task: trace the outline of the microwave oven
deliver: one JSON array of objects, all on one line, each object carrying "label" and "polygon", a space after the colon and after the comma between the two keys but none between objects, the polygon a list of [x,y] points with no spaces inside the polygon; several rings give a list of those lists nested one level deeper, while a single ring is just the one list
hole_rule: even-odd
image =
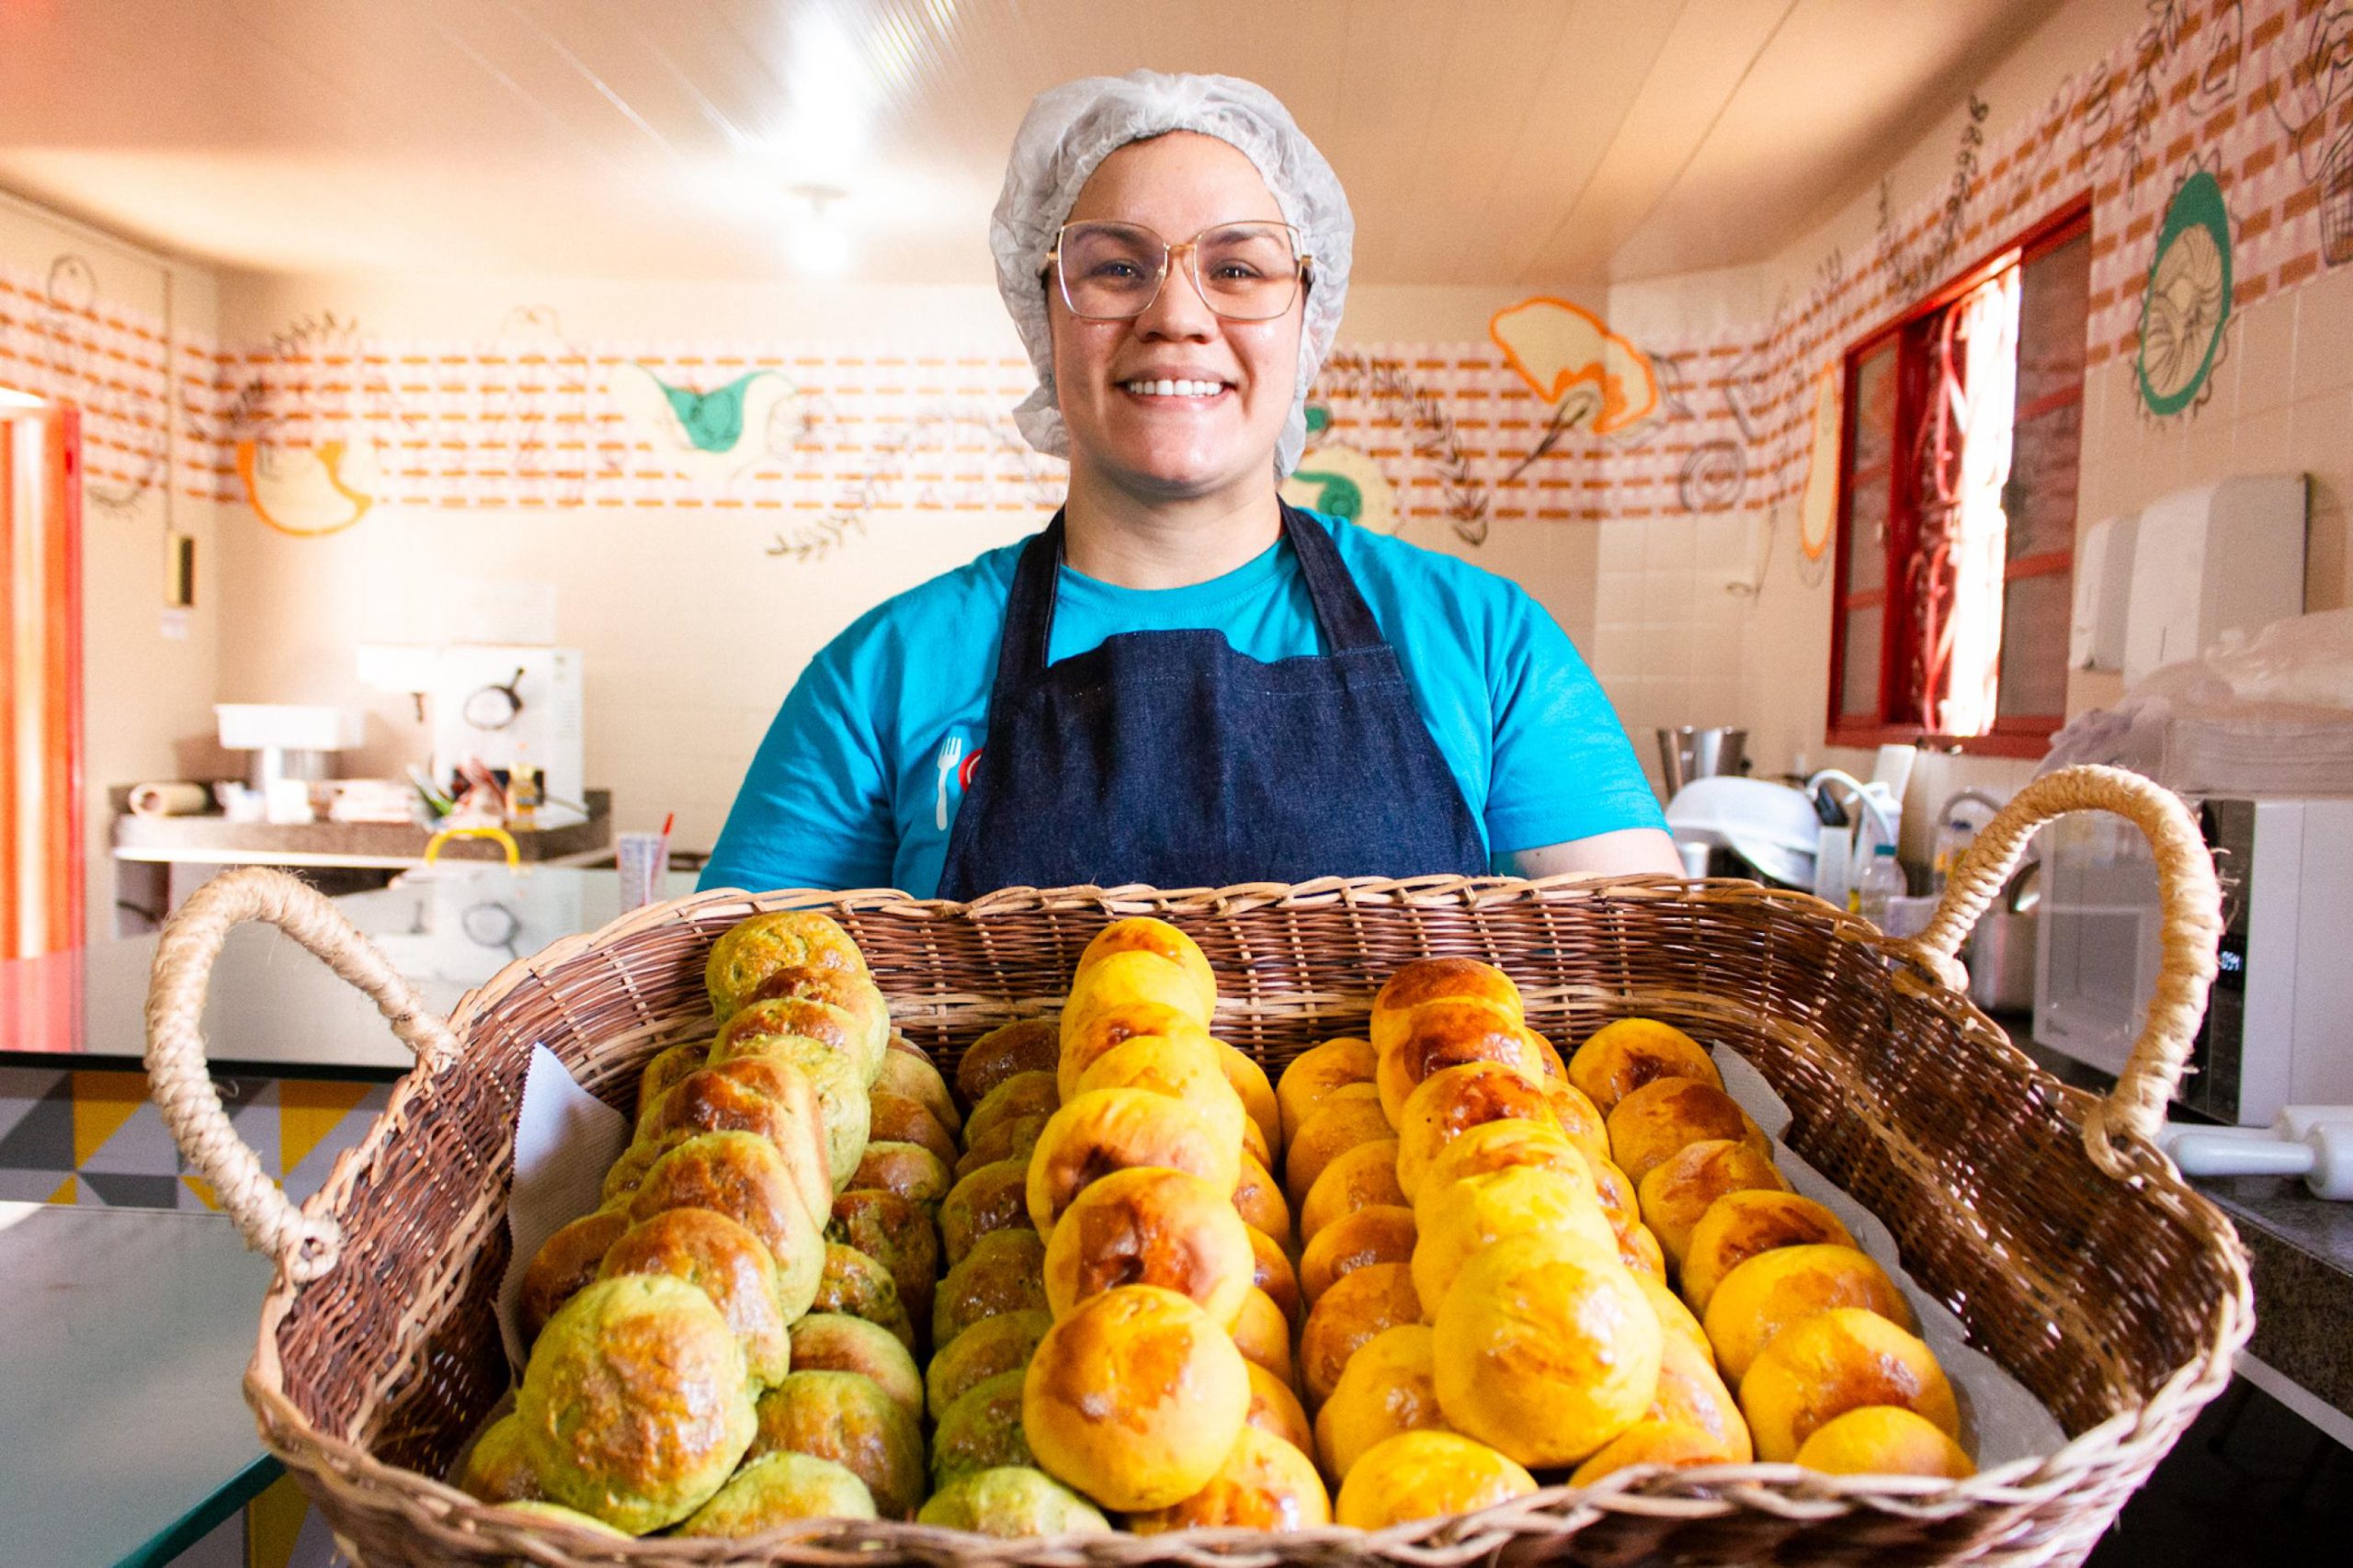
[{"label": "microwave oven", "polygon": [[[2176,1099],[2188,1109],[2224,1124],[2264,1125],[2289,1104],[2353,1104],[2353,798],[2215,798],[2189,801],[2214,860],[2222,893],[2223,927],[2208,1008]],[[2120,1073],[2145,1019],[2158,969],[2160,914],[2153,854],[2136,827],[2106,813],[2076,813],[2044,829],[2041,913],[2037,937],[2034,1036],[2040,1045],[2112,1074]]]}]

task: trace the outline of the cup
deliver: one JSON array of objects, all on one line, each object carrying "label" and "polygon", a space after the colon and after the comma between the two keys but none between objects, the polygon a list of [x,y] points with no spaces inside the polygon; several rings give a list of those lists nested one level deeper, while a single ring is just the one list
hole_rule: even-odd
[{"label": "cup", "polygon": [[619,910],[623,913],[660,901],[663,894],[667,858],[665,835],[657,832],[623,832],[615,838],[620,892]]}]

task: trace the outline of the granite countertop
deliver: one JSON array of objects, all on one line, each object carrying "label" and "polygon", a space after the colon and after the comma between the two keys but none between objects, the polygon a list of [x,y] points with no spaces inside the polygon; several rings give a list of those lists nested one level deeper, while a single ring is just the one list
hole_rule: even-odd
[{"label": "granite countertop", "polygon": [[[421,864],[431,829],[409,824],[347,824],[322,820],[306,824],[241,823],[219,813],[146,817],[127,812],[127,790],[118,789],[112,842],[115,855],[123,859],[395,865]],[[612,838],[611,792],[607,790],[585,790],[587,820],[541,830],[512,830],[520,858],[527,862],[553,860],[607,849]],[[441,855],[449,859],[504,859],[504,848],[489,839],[458,838],[447,844]]]}]

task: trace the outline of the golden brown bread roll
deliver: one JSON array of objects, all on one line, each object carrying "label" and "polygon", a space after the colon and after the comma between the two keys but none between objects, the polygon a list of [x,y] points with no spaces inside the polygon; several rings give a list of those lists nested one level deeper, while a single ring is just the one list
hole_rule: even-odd
[{"label": "golden brown bread roll", "polygon": [[1006,1373],[1017,1373],[1028,1365],[1036,1346],[1052,1324],[1052,1315],[1041,1307],[1003,1313],[979,1321],[936,1350],[925,1373],[926,1405],[934,1422],[942,1421],[948,1409],[971,1389]]},{"label": "golden brown bread roll", "polygon": [[759,1239],[776,1262],[781,1296],[788,1305],[803,1292],[812,1257],[823,1247],[821,1225],[810,1216],[788,1165],[768,1140],[746,1131],[721,1131],[697,1135],[675,1145],[652,1165],[630,1203],[629,1216],[639,1223],[668,1210],[695,1208],[710,1210],[734,1220]]},{"label": "golden brown bread roll", "polygon": [[1506,1239],[1467,1262],[1436,1314],[1432,1345],[1436,1388],[1449,1425],[1534,1468],[1575,1464],[1641,1418],[1655,1397],[1664,1335],[1647,1301],[1622,1266],[1583,1242],[1540,1233]]},{"label": "golden brown bread roll", "polygon": [[973,1324],[1002,1313],[1049,1308],[1044,1278],[1044,1243],[1030,1230],[1000,1230],[983,1236],[938,1284],[932,1318],[933,1344],[945,1348]]},{"label": "golden brown bread roll", "polygon": [[1246,1528],[1278,1532],[1320,1528],[1330,1524],[1330,1499],[1311,1459],[1301,1449],[1281,1437],[1245,1426],[1214,1475],[1195,1494],[1167,1506],[1130,1516],[1129,1529],[1142,1536],[1191,1528]]},{"label": "golden brown bread roll", "polygon": [[1432,1073],[1474,1062],[1490,1062],[1517,1069],[1537,1082],[1547,1078],[1546,1064],[1534,1036],[1517,1017],[1480,1002],[1440,998],[1412,1008],[1399,1022],[1394,1047],[1377,1057],[1376,1082],[1383,1108],[1394,1125],[1413,1090]]},{"label": "golden brown bread roll", "polygon": [[635,1120],[636,1129],[642,1131],[647,1118],[676,1082],[705,1065],[714,1041],[710,1037],[676,1043],[655,1055],[642,1073]]},{"label": "golden brown bread roll", "polygon": [[1358,1458],[1335,1500],[1335,1519],[1340,1525],[1374,1531],[1415,1520],[1471,1513],[1536,1491],[1537,1483],[1526,1469],[1487,1445],[1449,1430],[1417,1429],[1399,1433],[1370,1448]]},{"label": "golden brown bread roll", "polygon": [[1369,1084],[1349,1084],[1333,1090],[1289,1139],[1285,1150],[1284,1189],[1293,1205],[1301,1204],[1321,1173],[1335,1158],[1360,1143],[1382,1141],[1392,1136],[1392,1128],[1381,1106],[1377,1087]]},{"label": "golden brown bread roll", "polygon": [[1311,1306],[1339,1278],[1357,1268],[1373,1264],[1412,1262],[1417,1230],[1413,1210],[1400,1205],[1377,1205],[1357,1210],[1319,1231],[1302,1252],[1299,1268],[1300,1290]]},{"label": "golden brown bread roll", "polygon": [[1366,1451],[1402,1431],[1447,1428],[1435,1392],[1430,1327],[1418,1323],[1388,1328],[1362,1345],[1346,1365],[1332,1393],[1315,1416],[1317,1449],[1326,1477],[1343,1481]]},{"label": "golden brown bread roll", "polygon": [[1023,1385],[1022,1418],[1029,1442],[1043,1467],[1106,1506],[1129,1512],[1165,1507],[1195,1494],[1211,1480],[1243,1433],[1251,1393],[1244,1360],[1228,1333],[1188,1297],[1155,1287],[1131,1284],[1092,1297],[1058,1322],[1037,1348]]},{"label": "golden brown bread roll", "polygon": [[1661,1078],[1627,1095],[1607,1117],[1612,1160],[1638,1185],[1652,1169],[1691,1142],[1723,1138],[1745,1142],[1770,1160],[1770,1142],[1730,1095],[1691,1078]]},{"label": "golden brown bread roll", "polygon": [[1250,1150],[1262,1165],[1270,1165],[1282,1140],[1282,1122],[1274,1087],[1263,1065],[1250,1055],[1222,1040],[1211,1040],[1229,1082],[1243,1101],[1256,1135]]},{"label": "golden brown bread roll", "polygon": [[823,1267],[812,1311],[857,1316],[889,1330],[911,1353],[918,1347],[916,1330],[899,1297],[894,1278],[881,1263],[852,1247],[830,1242],[824,1245]]},{"label": "golden brown bread roll", "polygon": [[545,1324],[568,1299],[595,1280],[606,1254],[632,1223],[624,1209],[607,1208],[572,1221],[552,1233],[526,1267],[518,1305],[519,1329],[526,1347],[535,1341]]},{"label": "golden brown bread roll", "polygon": [[1220,1140],[1211,1123],[1188,1104],[1142,1089],[1117,1088],[1093,1091],[1066,1101],[1041,1130],[1029,1161],[1027,1197],[1032,1221],[1040,1233],[1050,1233],[1055,1221],[1086,1185],[1114,1170],[1151,1165],[1178,1169],[1204,1177],[1230,1194],[1239,1181],[1242,1153],[1235,1142]]},{"label": "golden brown bread roll", "polygon": [[741,1005],[722,1026],[711,1053],[716,1061],[752,1053],[748,1041],[795,1038],[814,1040],[857,1063],[858,1085],[864,1088],[880,1067],[885,1045],[870,1041],[870,1030],[848,1011],[829,1003],[801,997],[787,997]]},{"label": "golden brown bread roll", "polygon": [[1686,1146],[1653,1168],[1638,1185],[1638,1199],[1644,1222],[1657,1238],[1667,1258],[1679,1269],[1685,1261],[1692,1235],[1700,1219],[1718,1199],[1731,1192],[1750,1189],[1785,1190],[1787,1184],[1768,1158],[1746,1142],[1733,1140],[1701,1140]]},{"label": "golden brown bread roll", "polygon": [[1086,1017],[1135,1004],[1147,1004],[1177,1011],[1205,1031],[1212,1013],[1213,1002],[1205,1004],[1198,979],[1182,965],[1154,953],[1134,950],[1111,954],[1074,973],[1064,1006],[1063,1041],[1063,1055],[1068,1056],[1074,1034],[1082,1028]]},{"label": "golden brown bread roll", "polygon": [[926,1384],[911,1353],[892,1332],[877,1324],[844,1313],[813,1312],[803,1316],[790,1329],[791,1369],[855,1372],[869,1378],[919,1424],[925,1413]]},{"label": "golden brown bread roll", "polygon": [[[1913,1323],[1909,1307],[1900,1290],[1873,1259],[1853,1247],[1814,1244],[1779,1248],[1757,1255],[1737,1267],[1716,1287],[1702,1320],[1723,1374],[1736,1391],[1745,1390],[1745,1380],[1753,1363],[1779,1335],[1808,1317],[1833,1308],[1871,1311],[1907,1331]],[[1786,1459],[1793,1449],[1775,1458]]]},{"label": "golden brown bread roll", "polygon": [[1255,1227],[1245,1227],[1253,1255],[1252,1287],[1273,1300],[1291,1324],[1299,1324],[1302,1309],[1302,1300],[1296,1270],[1286,1252],[1267,1234]]},{"label": "golden brown bread roll", "polygon": [[1084,1015],[1066,1009],[1063,1018],[1056,1070],[1058,1085],[1065,1100],[1075,1096],[1079,1077],[1103,1053],[1135,1038],[1209,1038],[1205,1024],[1182,1007],[1153,1000],[1102,1005]]},{"label": "golden brown bread roll", "polygon": [[761,1396],[757,1404],[757,1433],[749,1457],[779,1451],[803,1454],[844,1466],[865,1483],[879,1517],[909,1519],[926,1494],[924,1437],[916,1421],[871,1380],[858,1373],[835,1370],[795,1370]]},{"label": "golden brown bread roll", "polygon": [[1033,1229],[1027,1205],[1027,1161],[1004,1160],[982,1166],[958,1182],[939,1208],[938,1224],[946,1263],[951,1267],[961,1262],[981,1236],[1005,1229]]},{"label": "golden brown bread roll", "polygon": [[935,1117],[915,1099],[880,1089],[870,1093],[870,1139],[915,1143],[928,1150],[944,1162],[952,1162],[961,1153],[955,1141]]},{"label": "golden brown bread roll", "polygon": [[1748,1463],[1755,1457],[1747,1425],[1728,1388],[1715,1370],[1711,1356],[1703,1346],[1696,1349],[1681,1333],[1669,1333],[1663,1337],[1661,1367],[1656,1393],[1645,1417],[1677,1422],[1706,1431],[1720,1446],[1729,1462]]},{"label": "golden brown bread roll", "polygon": [[1074,983],[1121,954],[1149,954],[1178,967],[1188,978],[1204,1021],[1214,1007],[1217,992],[1214,972],[1199,946],[1189,936],[1170,923],[1148,917],[1127,917],[1112,921],[1091,939],[1075,966]]},{"label": "golden brown bread roll", "polygon": [[707,1132],[741,1131],[757,1134],[773,1143],[806,1210],[820,1221],[829,1209],[834,1190],[822,1108],[814,1088],[799,1070],[781,1059],[753,1055],[699,1070],[680,1078],[664,1100],[642,1136],[661,1152],[686,1139]]},{"label": "golden brown bread roll", "polygon": [[1731,1270],[1758,1254],[1790,1245],[1817,1244],[1856,1245],[1853,1236],[1831,1210],[1814,1200],[1789,1191],[1748,1189],[1726,1194],[1711,1205],[1692,1232],[1679,1278],[1685,1298],[1694,1312],[1704,1313],[1715,1289]]},{"label": "golden brown bread roll", "polygon": [[825,1136],[825,1160],[835,1190],[846,1190],[861,1161],[870,1135],[870,1100],[857,1055],[803,1035],[746,1035],[714,1048],[713,1066],[756,1058],[782,1062],[801,1074],[816,1096]]},{"label": "golden brown bread roll", "polygon": [[1421,1304],[1406,1264],[1376,1264],[1352,1271],[1327,1288],[1308,1314],[1298,1346],[1300,1382],[1312,1404],[1319,1404],[1330,1397],[1351,1357],[1365,1344],[1386,1329],[1422,1321]]},{"label": "golden brown bread roll", "polygon": [[742,1224],[707,1209],[668,1210],[631,1227],[605,1253],[599,1278],[660,1275],[676,1278],[701,1290],[722,1313],[742,1344],[751,1381],[764,1388],[784,1376],[791,1365],[790,1324],[814,1294],[815,1269],[808,1269],[790,1304],[781,1292],[784,1286],[768,1249]]},{"label": "golden brown bread roll", "polygon": [[1002,1119],[988,1126],[982,1135],[969,1140],[964,1152],[951,1168],[954,1179],[961,1181],[980,1168],[1009,1159],[1026,1164],[1051,1117],[1045,1114],[1032,1113]]},{"label": "golden brown bread roll", "polygon": [[1589,1192],[1574,1177],[1550,1168],[1516,1166],[1465,1178],[1416,1204],[1415,1218],[1423,1222],[1410,1256],[1413,1278],[1424,1307],[1424,1322],[1434,1322],[1465,1267],[1479,1254],[1512,1238],[1541,1233],[1563,1244],[1580,1243],[1596,1260],[1613,1260],[1618,1255],[1618,1237]]},{"label": "golden brown bread roll", "polygon": [[965,1124],[964,1142],[968,1147],[987,1138],[991,1128],[1004,1120],[1030,1116],[1049,1116],[1060,1106],[1062,1096],[1052,1072],[1025,1071],[1010,1074],[997,1083],[973,1108]]},{"label": "golden brown bread roll", "polygon": [[1298,1396],[1292,1386],[1254,1361],[1245,1366],[1253,1393],[1245,1424],[1290,1442],[1312,1457],[1314,1453],[1313,1429]]},{"label": "golden brown bread roll", "polygon": [[986,1031],[969,1047],[959,1062],[955,1078],[957,1091],[965,1107],[975,1108],[998,1084],[1018,1073],[1033,1071],[1054,1073],[1061,1056],[1060,1017],[1051,1015],[1017,1020]]},{"label": "golden brown bread roll", "polygon": [[1143,1089],[1181,1101],[1202,1116],[1221,1142],[1243,1149],[1250,1125],[1245,1106],[1226,1076],[1213,1043],[1205,1033],[1170,1037],[1135,1037],[1101,1053],[1078,1077],[1074,1097],[1097,1090],[1126,1088]]},{"label": "golden brown bread roll", "polygon": [[1442,1070],[1425,1080],[1408,1099],[1397,1128],[1399,1184],[1410,1199],[1417,1199],[1423,1175],[1447,1144],[1472,1127],[1497,1120],[1557,1121],[1543,1085],[1515,1069],[1490,1062],[1474,1062]]},{"label": "golden brown bread roll", "polygon": [[1298,1231],[1302,1243],[1312,1243],[1315,1235],[1334,1221],[1362,1208],[1390,1204],[1408,1206],[1395,1176],[1397,1140],[1391,1138],[1358,1144],[1329,1160],[1301,1204]]},{"label": "golden brown bread roll", "polygon": [[1521,1166],[1552,1169],[1576,1181],[1598,1200],[1600,1196],[1588,1163],[1564,1132],[1552,1121],[1513,1119],[1470,1126],[1444,1145],[1429,1162],[1419,1185],[1425,1199],[1435,1202],[1453,1183],[1470,1176]]},{"label": "golden brown bread roll", "polygon": [[1973,1476],[1976,1468],[1963,1449],[1931,1422],[1910,1409],[1891,1405],[1863,1405],[1820,1424],[1797,1449],[1793,1461],[1801,1467],[1830,1473],[1922,1475],[1957,1481]]},{"label": "golden brown bread roll", "polygon": [[938,1210],[953,1187],[951,1169],[937,1154],[915,1144],[874,1141],[868,1144],[846,1190],[881,1190],[893,1193],[926,1210]]},{"label": "golden brown bread roll", "polygon": [[961,1137],[964,1119],[945,1080],[926,1052],[902,1035],[893,1033],[888,1039],[883,1069],[870,1088],[901,1094],[922,1104],[952,1137]]},{"label": "golden brown bread roll", "polygon": [[1645,1416],[1619,1434],[1575,1469],[1571,1477],[1571,1485],[1589,1486],[1614,1471],[1641,1465],[1683,1468],[1734,1462],[1718,1439],[1702,1429],[1681,1423]]},{"label": "golden brown bread roll", "polygon": [[1279,1142],[1285,1145],[1334,1090],[1352,1083],[1374,1084],[1377,1073],[1377,1057],[1369,1040],[1357,1037],[1340,1037],[1324,1041],[1303,1052],[1286,1066],[1277,1080],[1276,1090],[1282,1135]]},{"label": "golden brown bread roll", "polygon": [[749,1447],[756,1430],[754,1399],[741,1345],[718,1308],[695,1286],[665,1277],[632,1277],[595,1282],[570,1298],[534,1343],[516,1406],[525,1450],[548,1498],[631,1534],[643,1534],[685,1518],[720,1489]]},{"label": "golden brown bread roll", "polygon": [[849,1022],[859,1049],[860,1060],[868,1065],[870,1085],[883,1067],[892,1028],[887,1004],[877,987],[866,977],[820,966],[796,965],[771,972],[752,991],[738,1011],[769,1001],[799,1000],[821,1003],[838,1010]]},{"label": "golden brown bread roll", "polygon": [[1606,1116],[1624,1096],[1662,1078],[1687,1078],[1722,1089],[1722,1076],[1704,1049],[1685,1033],[1670,1025],[1645,1018],[1626,1018],[1603,1026],[1581,1044],[1568,1063],[1568,1077]]},{"label": "golden brown bread roll", "polygon": [[1058,1320],[1089,1299],[1117,1286],[1143,1283],[1175,1290],[1198,1303],[1222,1327],[1230,1328],[1253,1281],[1253,1233],[1237,1214],[1225,1192],[1202,1178],[1178,1170],[1147,1167],[1113,1172],[1082,1189],[1056,1223],[1044,1250],[1044,1286],[1049,1308]]},{"label": "golden brown bread roll", "polygon": [[1504,971],[1480,960],[1460,958],[1417,960],[1400,968],[1374,996],[1368,1036],[1378,1055],[1388,1055],[1403,1034],[1405,1017],[1416,1007],[1431,1001],[1452,1000],[1482,1004],[1517,1024],[1525,1017],[1522,999],[1516,985]]},{"label": "golden brown bread roll", "polygon": [[1248,1294],[1232,1329],[1232,1336],[1238,1350],[1250,1364],[1260,1367],[1288,1385],[1298,1386],[1293,1353],[1291,1324],[1279,1305],[1263,1290],[1254,1288]]},{"label": "golden brown bread roll", "polygon": [[1802,1318],[1771,1339],[1739,1382],[1740,1400],[1759,1462],[1789,1462],[1821,1426],[1849,1411],[1870,1406],[1898,1406],[1914,1411],[1948,1437],[1959,1436],[1958,1408],[1947,1378],[1924,1343],[1875,1312],[1840,1306]]}]

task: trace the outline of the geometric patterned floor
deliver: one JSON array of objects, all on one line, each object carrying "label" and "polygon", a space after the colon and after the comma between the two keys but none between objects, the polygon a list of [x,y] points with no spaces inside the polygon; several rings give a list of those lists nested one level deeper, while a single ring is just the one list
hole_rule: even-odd
[{"label": "geometric patterned floor", "polygon": [[[0,1199],[157,1209],[216,1208],[207,1182],[188,1173],[139,1073],[0,1068]],[[357,1143],[390,1098],[391,1084],[231,1076],[215,1080],[234,1127],[294,1202],[302,1202],[323,1184],[337,1154]]]}]

